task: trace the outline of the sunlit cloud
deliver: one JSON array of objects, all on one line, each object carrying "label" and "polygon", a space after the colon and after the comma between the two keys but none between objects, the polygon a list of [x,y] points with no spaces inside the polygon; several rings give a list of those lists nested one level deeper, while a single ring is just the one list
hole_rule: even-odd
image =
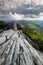
[{"label": "sunlit cloud", "polygon": [[[8,16],[10,16],[11,19],[16,20],[43,20],[43,14],[42,16],[43,13],[40,13],[38,16],[34,15],[31,14],[29,18],[29,15],[19,14],[16,13],[12,14],[11,11]],[[34,18],[31,17],[32,15],[33,17]]]},{"label": "sunlit cloud", "polygon": [[25,16],[20,14],[14,13],[13,15],[10,11],[9,15],[14,19],[17,20],[22,20],[24,17]]}]

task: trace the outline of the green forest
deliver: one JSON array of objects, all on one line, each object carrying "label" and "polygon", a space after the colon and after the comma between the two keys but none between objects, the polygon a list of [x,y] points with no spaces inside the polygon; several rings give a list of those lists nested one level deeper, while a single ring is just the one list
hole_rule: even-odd
[{"label": "green forest", "polygon": [[[32,40],[39,46],[40,50],[42,50],[43,52],[43,30],[42,32],[40,27],[40,29],[38,28],[36,28],[38,27],[32,24],[34,23],[29,23],[28,26],[21,26],[22,28],[23,33],[24,33]],[[31,24],[31,29],[30,27]],[[34,26],[36,27],[33,27]]]}]

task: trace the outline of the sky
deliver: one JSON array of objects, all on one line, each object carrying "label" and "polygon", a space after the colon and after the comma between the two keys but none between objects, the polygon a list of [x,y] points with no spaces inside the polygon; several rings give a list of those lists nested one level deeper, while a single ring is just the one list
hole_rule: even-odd
[{"label": "sky", "polygon": [[0,0],[0,20],[43,20],[43,0]]}]

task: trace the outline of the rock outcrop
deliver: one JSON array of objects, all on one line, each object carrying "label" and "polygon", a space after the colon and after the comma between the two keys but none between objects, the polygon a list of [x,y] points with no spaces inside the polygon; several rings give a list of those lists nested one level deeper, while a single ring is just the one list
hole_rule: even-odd
[{"label": "rock outcrop", "polygon": [[[31,42],[26,40],[26,36],[22,33],[22,30],[17,30],[20,29],[21,29],[18,24],[18,27],[17,24],[13,22],[14,23],[7,23],[5,29],[4,30],[0,35],[0,65],[43,65],[43,53],[39,51],[34,48],[32,48],[34,47],[30,45],[32,44],[28,44]],[[17,28],[18,28],[19,29],[17,29]]]},{"label": "rock outcrop", "polygon": [[26,39],[22,32],[21,31],[16,29],[16,31],[11,29],[10,29],[6,31],[4,31],[4,32],[0,34],[1,38],[0,39],[0,65],[43,65],[43,53],[40,52],[32,47]]}]

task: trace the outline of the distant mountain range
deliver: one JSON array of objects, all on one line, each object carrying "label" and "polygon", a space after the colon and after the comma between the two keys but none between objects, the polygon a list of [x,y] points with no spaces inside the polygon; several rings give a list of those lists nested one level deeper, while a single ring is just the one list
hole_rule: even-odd
[{"label": "distant mountain range", "polygon": [[39,20],[35,21],[37,20],[33,21],[28,21],[23,20],[16,22],[20,24],[21,24],[27,27],[27,28],[30,27],[28,28],[39,29],[41,31],[43,31],[43,21],[37,21]]}]

